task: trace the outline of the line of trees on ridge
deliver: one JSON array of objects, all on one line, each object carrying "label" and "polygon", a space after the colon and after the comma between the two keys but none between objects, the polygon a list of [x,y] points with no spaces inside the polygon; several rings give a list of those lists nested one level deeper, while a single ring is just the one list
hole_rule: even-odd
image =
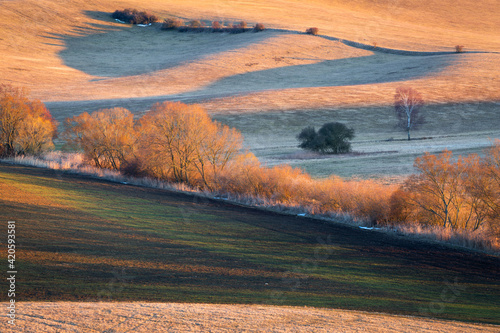
[{"label": "line of trees on ridge", "polygon": [[186,23],[179,19],[173,18],[165,19],[161,26],[161,30],[176,30],[180,32],[216,32],[223,33],[221,32],[234,33],[241,33],[249,31],[258,32],[265,30],[265,26],[261,23],[256,23],[252,28],[248,28],[248,24],[244,21],[236,23],[228,23],[225,25],[219,21],[212,21],[209,27],[203,21],[197,20],[192,20]]}]

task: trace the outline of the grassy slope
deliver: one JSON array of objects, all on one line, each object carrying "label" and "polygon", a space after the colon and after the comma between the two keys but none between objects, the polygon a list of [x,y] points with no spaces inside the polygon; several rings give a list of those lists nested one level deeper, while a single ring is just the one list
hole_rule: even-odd
[{"label": "grassy slope", "polygon": [[[1,164],[0,169],[0,211],[5,220],[17,220],[18,301],[92,300],[230,303],[255,303],[356,309],[500,324],[498,311],[499,287],[499,258],[470,253],[402,239],[396,239],[377,233],[307,219],[264,212],[167,192],[99,181],[47,170]],[[455,284],[454,290],[450,290],[450,283]]]}]

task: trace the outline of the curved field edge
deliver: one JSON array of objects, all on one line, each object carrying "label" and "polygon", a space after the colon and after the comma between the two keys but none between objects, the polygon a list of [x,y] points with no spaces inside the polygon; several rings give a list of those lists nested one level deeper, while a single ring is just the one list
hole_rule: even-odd
[{"label": "curved field edge", "polygon": [[[357,311],[300,307],[249,305],[158,303],[125,303],[39,302],[25,302],[18,304],[18,314],[12,332],[48,332],[84,330],[110,331],[158,332],[164,331],[187,332],[246,332],[250,331],[269,332],[312,332],[316,333],[331,332],[332,328],[344,332],[357,332],[361,331],[378,332],[430,332],[443,331],[459,333],[498,332],[498,326],[470,324],[450,321],[444,321]],[[6,317],[3,313],[0,317],[3,321]]]},{"label": "curved field edge", "polygon": [[184,194],[113,183],[50,170],[0,164],[0,184],[2,217],[16,221],[16,237],[20,245],[16,259],[19,279],[16,301],[123,301],[264,304],[352,309],[498,324],[499,276],[499,258],[372,232],[310,219],[256,210]]}]

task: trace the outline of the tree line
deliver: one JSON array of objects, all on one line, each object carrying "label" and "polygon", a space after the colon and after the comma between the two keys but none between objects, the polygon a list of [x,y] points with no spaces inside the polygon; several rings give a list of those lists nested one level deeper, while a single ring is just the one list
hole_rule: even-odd
[{"label": "tree line", "polygon": [[178,102],[164,102],[153,105],[150,111],[136,121],[131,112],[122,108],[105,109],[68,118],[64,124],[63,139],[69,147],[83,152],[88,163],[100,168],[120,170],[129,175],[151,177],[173,182],[185,183],[190,186],[212,190],[220,174],[226,168],[227,164],[239,154],[242,147],[242,138],[241,134],[225,125],[212,121],[204,109],[197,105],[188,105]]},{"label": "tree line", "polygon": [[[131,112],[123,108],[104,109],[67,118],[60,136],[66,147],[82,152],[87,163],[98,168],[117,170],[127,175],[145,177],[186,184],[197,189],[274,204],[305,208],[312,213],[327,214],[346,214],[355,219],[368,221],[375,225],[401,224],[438,226],[449,229],[487,232],[497,238],[500,234],[500,140],[496,141],[482,156],[474,154],[464,157],[454,158],[448,150],[438,155],[426,154],[416,159],[414,165],[418,173],[412,175],[401,185],[383,185],[371,180],[344,180],[337,177],[326,179],[314,179],[302,170],[285,165],[270,167],[263,166],[253,154],[243,150],[243,136],[236,130],[212,120],[204,109],[198,105],[188,105],[178,102],[164,102],[153,105],[150,111],[136,119]],[[56,136],[56,123],[41,102],[29,100],[25,90],[5,86],[0,86],[0,152],[3,157],[19,154],[40,154],[53,147],[52,139]],[[327,130],[309,134],[326,135]]]}]

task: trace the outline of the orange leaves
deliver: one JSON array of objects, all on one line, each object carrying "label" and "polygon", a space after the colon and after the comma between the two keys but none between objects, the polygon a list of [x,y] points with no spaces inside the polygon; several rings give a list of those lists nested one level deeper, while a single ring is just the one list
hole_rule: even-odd
[{"label": "orange leaves", "polygon": [[217,181],[218,175],[241,150],[242,138],[237,131],[212,121],[204,109],[197,105],[188,105],[181,103],[164,102],[153,105],[152,109],[136,122],[128,110],[120,108],[99,110],[90,114],[86,113],[67,119],[65,123],[64,139],[69,146],[83,151],[87,161],[100,168],[120,170],[132,175],[147,175],[155,178],[182,183],[201,188],[213,189]]},{"label": "orange leaves", "polygon": [[66,119],[65,124],[65,129],[63,136],[67,144],[73,148],[83,150],[84,154],[88,161],[101,168],[106,168],[118,170],[123,163],[134,156],[136,136],[135,132],[133,116],[128,110],[121,108],[97,110],[91,114],[85,113]]},{"label": "orange leaves", "polygon": [[467,157],[460,157],[454,161],[451,151],[444,151],[438,155],[427,154],[415,160],[415,167],[421,172],[408,178],[403,189],[405,201],[393,199],[393,204],[397,201],[399,205],[393,205],[392,212],[406,212],[407,218],[417,222],[432,225],[439,225],[445,228],[472,230],[488,228],[493,231],[498,229],[500,208],[500,184],[498,176],[500,169],[500,164],[496,163],[496,155],[500,149],[500,145],[497,141],[493,147],[486,152],[486,156],[482,158],[474,154]]},{"label": "orange leaves", "polygon": [[390,198],[395,189],[394,186],[382,185],[370,180],[344,180],[338,177],[335,177],[325,180],[318,181],[313,190],[310,192],[318,206],[319,212],[340,212],[349,214],[352,218],[367,221],[373,224],[378,224],[384,222],[388,219],[389,205]]},{"label": "orange leaves", "polygon": [[212,121],[204,109],[197,105],[188,105],[181,103],[164,102],[155,104],[150,111],[140,119],[139,132],[139,149],[144,155],[143,162],[149,173],[156,177],[178,182],[183,182],[193,186],[204,187],[212,190],[217,182],[218,174],[224,169],[228,162],[238,154],[241,148],[242,140],[241,133]]},{"label": "orange leaves", "polygon": [[16,154],[38,154],[53,147],[52,139],[56,136],[56,130],[57,124],[52,117],[42,102],[36,100],[32,101],[28,99],[26,90],[21,88],[16,88],[9,85],[0,85],[0,154],[9,156]]}]

